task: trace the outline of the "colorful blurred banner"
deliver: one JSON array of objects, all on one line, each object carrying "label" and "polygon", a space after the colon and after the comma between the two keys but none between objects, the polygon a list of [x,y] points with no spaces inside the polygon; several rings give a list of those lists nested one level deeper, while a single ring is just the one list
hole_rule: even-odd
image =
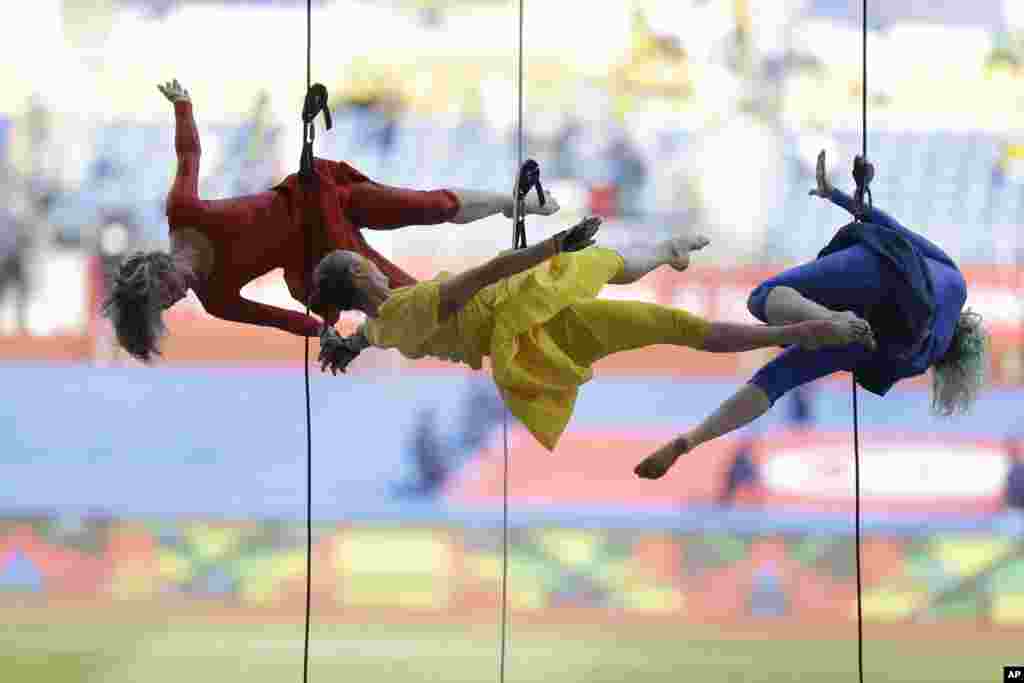
[{"label": "colorful blurred banner", "polygon": [[[588,620],[657,617],[700,623],[772,617],[775,623],[845,624],[855,617],[854,547],[851,535],[824,532],[809,525],[805,531],[729,530],[683,532],[547,527],[518,528],[512,533],[509,563],[515,570],[508,601],[515,612]],[[145,609],[169,615],[182,611],[258,621],[272,615],[298,618],[304,602],[305,536],[302,526],[269,522],[167,521],[88,519],[71,524],[59,518],[0,519],[0,605],[46,603],[51,620],[66,618],[70,610],[103,610],[108,618]],[[398,618],[415,614],[454,619],[493,612],[499,603],[501,570],[500,530],[492,528],[365,524],[341,524],[315,527],[313,547],[313,596],[318,623],[362,619],[368,612]],[[1017,538],[931,529],[931,535],[870,532],[863,542],[864,609],[866,622],[984,623],[1005,628],[1024,626],[1024,547]]]}]

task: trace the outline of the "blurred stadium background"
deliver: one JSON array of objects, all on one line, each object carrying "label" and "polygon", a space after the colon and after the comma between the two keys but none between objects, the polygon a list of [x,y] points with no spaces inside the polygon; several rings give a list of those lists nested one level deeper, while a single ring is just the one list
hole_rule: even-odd
[{"label": "blurred stadium background", "polygon": [[[278,681],[301,673],[305,488],[302,341],[279,332],[231,325],[208,317],[192,296],[171,310],[165,356],[155,368],[141,367],[117,351],[98,309],[110,270],[127,251],[167,245],[164,199],[174,172],[173,113],[154,85],[176,76],[191,92],[203,140],[202,195],[217,198],[264,189],[298,167],[305,70],[305,3],[300,0],[40,0],[22,4],[0,43],[0,358],[5,395],[0,415],[0,679],[48,681]],[[635,480],[634,462],[730,394],[772,353],[715,357],[660,347],[603,360],[557,453],[548,455],[512,424],[509,681],[856,681],[851,411],[848,380],[827,380],[785,399],[750,431],[707,448],[656,483]],[[965,266],[972,306],[986,316],[994,335],[992,386],[969,418],[930,418],[924,382],[902,385],[883,401],[861,391],[866,663],[869,681],[1001,681],[1002,665],[1020,664],[1024,605],[1024,302],[1024,3],[1008,0],[939,3],[870,0],[868,149],[878,168],[874,202],[938,242]],[[645,0],[539,3],[525,2],[525,144],[564,210],[527,223],[533,241],[592,211],[606,217],[603,241],[615,244],[699,229],[714,239],[691,272],[660,274],[605,295],[672,303],[717,319],[746,320],[745,295],[766,274],[812,256],[847,216],[808,196],[817,150],[828,149],[835,183],[853,186],[847,170],[860,147],[860,0]],[[477,681],[497,676],[502,417],[490,379],[453,366],[367,351],[347,376],[313,375],[314,505],[312,680]],[[507,0],[319,0],[314,2],[313,73],[331,92],[335,129],[317,136],[317,155],[344,160],[387,185],[509,190],[515,172],[517,3]],[[371,244],[420,277],[478,262],[512,243],[509,220],[366,234]],[[274,272],[244,290],[255,299],[298,309]]]}]

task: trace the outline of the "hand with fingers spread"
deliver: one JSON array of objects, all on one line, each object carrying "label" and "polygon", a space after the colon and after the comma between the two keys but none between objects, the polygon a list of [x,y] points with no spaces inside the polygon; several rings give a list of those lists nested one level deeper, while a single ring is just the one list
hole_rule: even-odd
[{"label": "hand with fingers spread", "polygon": [[158,89],[172,104],[181,101],[190,101],[190,97],[188,92],[175,78],[172,81],[157,85]]},{"label": "hand with fingers spread", "polygon": [[826,168],[826,154],[825,150],[821,150],[817,158],[816,167],[816,175],[817,187],[809,191],[809,196],[817,196],[823,198],[828,198],[832,192],[832,187],[827,175]]},{"label": "hand with fingers spread", "polygon": [[361,330],[354,335],[342,338],[333,327],[325,326],[320,336],[320,350],[318,359],[321,364],[321,369],[323,373],[329,369],[335,376],[339,370],[344,373],[349,365],[369,344]]},{"label": "hand with fingers spread", "polygon": [[568,230],[562,231],[552,237],[556,247],[556,253],[580,251],[596,243],[593,238],[599,230],[602,220],[598,217],[592,216],[583,220]]}]

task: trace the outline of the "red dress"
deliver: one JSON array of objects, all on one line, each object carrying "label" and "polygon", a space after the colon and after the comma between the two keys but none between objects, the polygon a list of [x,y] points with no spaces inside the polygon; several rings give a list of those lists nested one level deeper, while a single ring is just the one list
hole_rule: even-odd
[{"label": "red dress", "polygon": [[[306,192],[294,173],[273,189],[253,195],[219,200],[202,200],[198,195],[200,144],[190,101],[175,102],[177,173],[167,199],[167,215],[171,232],[188,227],[201,232],[213,246],[214,262],[212,275],[193,289],[209,314],[226,320],[274,327],[302,336],[319,334],[320,322],[308,315],[244,299],[239,292],[245,284],[280,266],[293,298],[305,303],[304,281],[306,241],[305,228]],[[395,188],[375,183],[345,163],[315,158],[314,164],[320,208],[320,231],[314,226],[311,262],[315,265],[330,250],[343,249],[361,253],[374,262],[389,279],[393,288],[416,283],[414,279],[369,246],[360,232],[360,227],[387,230],[409,225],[431,225],[450,221],[460,209],[456,196],[449,190],[423,191]]]}]

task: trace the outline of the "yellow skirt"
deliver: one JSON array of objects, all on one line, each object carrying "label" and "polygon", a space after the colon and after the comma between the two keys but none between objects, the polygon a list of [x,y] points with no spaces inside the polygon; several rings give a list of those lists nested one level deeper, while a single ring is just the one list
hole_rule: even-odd
[{"label": "yellow skirt", "polygon": [[497,285],[493,291],[493,331],[489,349],[495,381],[509,409],[546,448],[552,451],[571,418],[579,387],[593,377],[592,363],[612,353],[658,344],[670,344],[700,348],[710,323],[681,310],[643,302],[597,300],[600,290],[623,269],[623,258],[610,249],[593,247],[578,253],[562,254],[522,274]]}]

